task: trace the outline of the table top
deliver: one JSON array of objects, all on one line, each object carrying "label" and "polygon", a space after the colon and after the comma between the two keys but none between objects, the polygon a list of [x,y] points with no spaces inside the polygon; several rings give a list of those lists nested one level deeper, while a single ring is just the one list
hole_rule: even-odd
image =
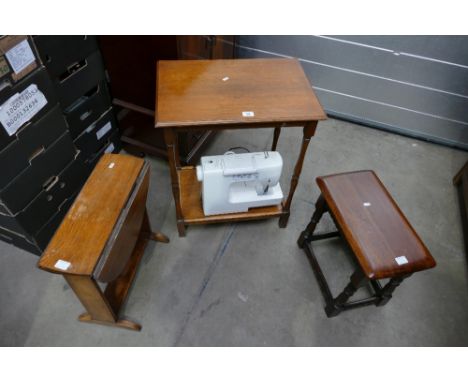
[{"label": "table top", "polygon": [[350,245],[367,277],[373,279],[396,277],[430,268],[435,266],[435,261],[409,222],[377,176],[373,171],[368,170],[318,177],[317,182],[347,241]]},{"label": "table top", "polygon": [[155,128],[207,126],[224,128],[228,125],[239,125],[248,127],[268,123],[295,122],[307,122],[327,119],[326,115],[311,86],[298,60],[292,59],[235,59],[231,60],[179,60],[158,62],[157,79]]},{"label": "table top", "polygon": [[52,272],[79,275],[91,275],[101,255],[119,217],[133,189],[135,182],[143,167],[144,160],[127,155],[105,154],[98,163],[79,194],[39,261],[38,266],[42,269]]}]

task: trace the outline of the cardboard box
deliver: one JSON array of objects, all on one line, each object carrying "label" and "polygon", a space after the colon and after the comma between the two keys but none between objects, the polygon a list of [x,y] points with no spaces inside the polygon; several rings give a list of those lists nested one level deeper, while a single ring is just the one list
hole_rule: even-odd
[{"label": "cardboard box", "polygon": [[102,81],[94,87],[90,92],[80,97],[64,111],[64,114],[68,123],[70,133],[73,139],[77,138],[92,122],[97,120],[100,116],[112,106],[111,99],[105,81]]},{"label": "cardboard box", "polygon": [[68,131],[58,139],[41,155],[35,160],[0,191],[0,213],[8,215],[15,215],[26,207],[43,189],[47,189],[56,176],[75,158],[77,151],[69,134]]},{"label": "cardboard box", "polygon": [[56,106],[58,100],[56,94],[53,84],[45,68],[42,67],[13,86],[2,89],[0,96],[0,151],[17,139],[22,127],[28,123],[37,121]]},{"label": "cardboard box", "polygon": [[38,68],[41,64],[41,62],[31,38],[25,35],[8,35],[0,37],[0,95],[3,88],[10,87]]},{"label": "cardboard box", "polygon": [[0,152],[0,167],[1,171],[0,184],[0,190],[2,189],[19,174],[46,152],[51,145],[63,134],[67,132],[68,127],[60,108],[58,105],[36,122],[29,122],[21,128],[21,130],[14,136],[16,139]]},{"label": "cardboard box", "polygon": [[58,75],[52,77],[55,86],[59,101],[63,109],[67,109],[71,105],[79,98],[89,92],[98,84],[105,79],[105,70],[100,52],[96,51],[89,56],[70,67]]},{"label": "cardboard box", "polygon": [[117,122],[111,107],[96,121],[86,128],[79,137],[74,140],[76,146],[87,158],[98,152],[102,149],[113,132],[117,130]]},{"label": "cardboard box", "polygon": [[48,187],[44,189],[21,211],[13,216],[0,214],[0,227],[24,236],[34,236],[60,208],[60,206],[74,194],[80,191],[89,176],[90,172],[78,153],[76,158],[71,162],[56,176]]},{"label": "cardboard box", "polygon": [[0,227],[0,240],[4,241],[29,252],[40,256],[52,238],[56,230],[57,230],[66,214],[70,208],[77,195],[78,194],[73,194],[70,198],[63,202],[59,209],[45,225],[33,236],[26,236],[17,234],[4,228]]},{"label": "cardboard box", "polygon": [[99,50],[97,40],[95,36],[72,35],[62,36],[39,35],[34,37],[34,41],[43,63],[51,75],[55,77],[66,71],[66,70],[89,56],[93,53]]}]

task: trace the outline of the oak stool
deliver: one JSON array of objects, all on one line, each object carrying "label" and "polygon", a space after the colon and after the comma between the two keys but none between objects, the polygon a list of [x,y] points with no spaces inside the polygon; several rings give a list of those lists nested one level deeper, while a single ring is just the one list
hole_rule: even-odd
[{"label": "oak stool", "polygon": [[[409,277],[412,273],[435,267],[436,263],[432,256],[376,174],[372,171],[366,170],[318,177],[316,180],[321,192],[316,204],[316,209],[309,224],[299,237],[298,244],[306,253],[326,301],[325,311],[328,317],[337,316],[341,311],[372,304],[379,306],[385,305],[390,299],[394,290],[404,279]],[[359,266],[351,276],[351,281],[337,297],[333,297],[310,243],[313,241],[336,237],[341,236],[350,247]],[[314,234],[317,224],[325,212],[329,213],[338,229],[337,231],[323,234]],[[348,302],[357,289],[370,283],[374,292],[371,297],[356,301]],[[384,287],[380,284],[379,279],[390,279]]]}]

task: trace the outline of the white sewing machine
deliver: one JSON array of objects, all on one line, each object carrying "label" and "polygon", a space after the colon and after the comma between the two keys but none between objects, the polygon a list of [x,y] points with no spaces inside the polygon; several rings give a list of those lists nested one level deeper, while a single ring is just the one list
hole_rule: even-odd
[{"label": "white sewing machine", "polygon": [[202,196],[204,215],[211,215],[240,212],[246,212],[249,208],[263,206],[278,205],[283,200],[283,194],[279,182],[282,169],[282,159],[280,154],[275,151],[236,154],[232,152],[228,152],[223,155],[201,157],[201,165],[196,167],[197,178],[202,184]]}]

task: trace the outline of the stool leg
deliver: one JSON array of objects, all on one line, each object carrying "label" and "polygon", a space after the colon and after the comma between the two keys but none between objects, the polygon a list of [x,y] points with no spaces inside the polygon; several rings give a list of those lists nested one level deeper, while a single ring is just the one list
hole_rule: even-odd
[{"label": "stool leg", "polygon": [[344,305],[349,299],[357,290],[359,288],[367,283],[367,279],[361,269],[357,269],[351,277],[351,280],[340,295],[339,295],[331,302],[326,306],[325,310],[328,317],[333,317],[338,315],[343,309]]},{"label": "stool leg", "polygon": [[315,231],[316,227],[320,220],[326,210],[326,203],[322,193],[317,200],[315,206],[316,208],[309,223],[306,228],[301,234],[297,242],[299,247],[303,248],[305,241],[310,241],[314,231]]},{"label": "stool leg", "polygon": [[388,301],[392,298],[392,294],[395,289],[399,286],[404,279],[409,277],[411,274],[410,275],[406,275],[401,277],[393,278],[383,287],[378,296],[378,301],[374,304],[377,306],[382,306],[388,303]]}]

